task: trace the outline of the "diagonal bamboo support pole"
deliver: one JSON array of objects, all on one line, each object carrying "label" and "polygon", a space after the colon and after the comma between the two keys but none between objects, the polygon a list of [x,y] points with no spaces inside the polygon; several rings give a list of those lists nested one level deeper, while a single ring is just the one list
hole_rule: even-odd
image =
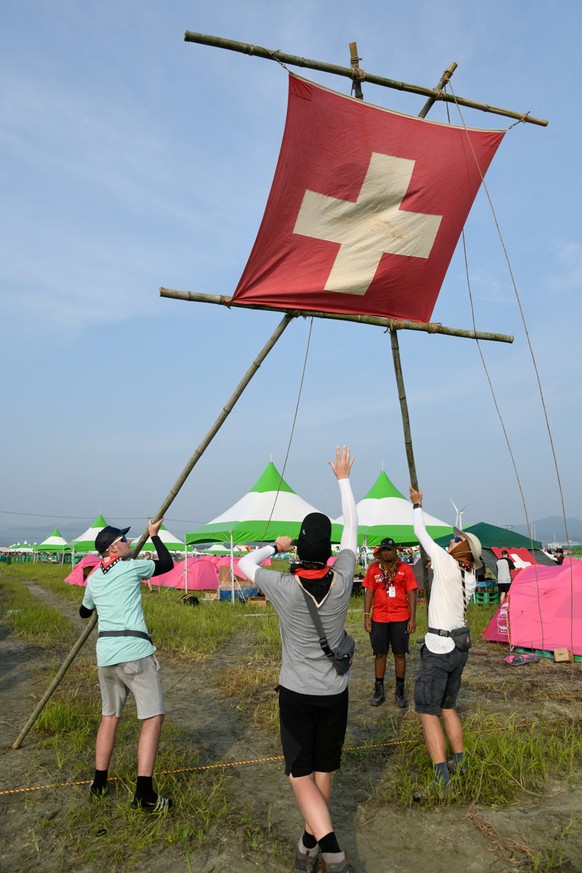
[{"label": "diagonal bamboo support pole", "polygon": [[[293,316],[286,314],[260,352],[254,360],[210,429],[189,460],[154,517],[154,521],[163,516],[179,492],[194,467],[232,410],[234,406],[270,351],[274,346],[292,320]],[[58,686],[80,650],[90,635],[97,622],[97,614],[94,614],[71,650],[15,741],[10,748],[18,749],[53,693]],[[137,542],[132,553],[136,558],[148,536],[147,528]]]}]

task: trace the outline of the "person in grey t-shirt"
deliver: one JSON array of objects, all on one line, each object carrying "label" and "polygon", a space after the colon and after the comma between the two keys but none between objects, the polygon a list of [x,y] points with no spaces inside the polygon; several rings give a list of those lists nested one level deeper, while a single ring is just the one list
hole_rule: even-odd
[{"label": "person in grey t-shirt", "polygon": [[329,647],[335,651],[344,634],[344,625],[352,591],[357,549],[357,513],[349,479],[353,460],[347,447],[337,447],[335,463],[329,462],[340,487],[344,525],[339,556],[331,568],[327,562],[331,555],[331,520],[320,513],[311,513],[303,520],[297,543],[298,564],[293,565],[287,574],[260,567],[260,563],[275,554],[288,551],[293,541],[292,537],[280,536],[274,543],[256,550],[240,560],[239,569],[265,593],[278,613],[282,643],[282,662],[279,679],[279,702],[281,738],[285,760],[285,770],[305,821],[305,829],[296,849],[296,871],[317,871],[322,855],[327,873],[355,873],[335,835],[329,809],[331,773],[339,768],[347,721],[349,671],[340,676],[322,649],[305,597],[311,598],[318,611]]}]

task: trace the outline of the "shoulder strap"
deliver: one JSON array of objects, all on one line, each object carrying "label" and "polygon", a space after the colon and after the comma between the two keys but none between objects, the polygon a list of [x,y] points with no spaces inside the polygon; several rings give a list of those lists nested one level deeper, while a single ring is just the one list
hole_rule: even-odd
[{"label": "shoulder strap", "polygon": [[319,636],[319,644],[327,657],[333,657],[333,652],[329,646],[318,611],[309,594],[300,586],[313,622],[316,630]]}]

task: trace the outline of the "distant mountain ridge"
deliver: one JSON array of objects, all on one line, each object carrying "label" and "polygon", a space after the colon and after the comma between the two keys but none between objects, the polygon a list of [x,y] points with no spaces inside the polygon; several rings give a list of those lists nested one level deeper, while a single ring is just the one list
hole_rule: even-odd
[{"label": "distant mountain ridge", "polygon": [[[565,545],[567,540],[564,525],[564,519],[560,516],[549,516],[542,519],[532,522],[532,534],[534,538],[541,541],[545,545],[555,541]],[[573,517],[567,517],[566,521],[567,525],[570,542],[575,543],[582,543],[582,521]],[[519,533],[528,535],[527,527],[524,523],[519,525],[513,525],[512,529]]]}]

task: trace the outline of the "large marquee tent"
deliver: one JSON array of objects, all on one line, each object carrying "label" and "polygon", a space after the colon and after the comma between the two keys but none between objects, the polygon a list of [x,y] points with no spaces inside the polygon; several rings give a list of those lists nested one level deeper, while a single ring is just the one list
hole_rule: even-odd
[{"label": "large marquee tent", "polygon": [[[371,547],[378,545],[384,537],[391,537],[398,545],[405,546],[417,545],[418,541],[413,531],[412,505],[392,483],[385,472],[381,471],[374,484],[362,500],[357,504],[358,518],[358,544]],[[453,527],[425,512],[424,519],[427,531],[433,539],[444,535],[451,536]],[[336,519],[337,524],[343,526],[343,515]]]},{"label": "large marquee tent", "polygon": [[89,528],[77,537],[70,541],[68,545],[74,553],[86,553],[95,551],[95,539],[100,531],[109,524],[108,523],[100,513]]},{"label": "large marquee tent", "polygon": [[[195,531],[187,534],[185,538],[188,545],[197,543],[218,542],[233,544],[272,542],[276,537],[286,535],[297,538],[301,521],[309,513],[319,511],[296,494],[281,476],[271,461],[259,479],[249,492],[223,513]],[[335,541],[339,541],[342,531],[336,525],[331,537]]]}]

